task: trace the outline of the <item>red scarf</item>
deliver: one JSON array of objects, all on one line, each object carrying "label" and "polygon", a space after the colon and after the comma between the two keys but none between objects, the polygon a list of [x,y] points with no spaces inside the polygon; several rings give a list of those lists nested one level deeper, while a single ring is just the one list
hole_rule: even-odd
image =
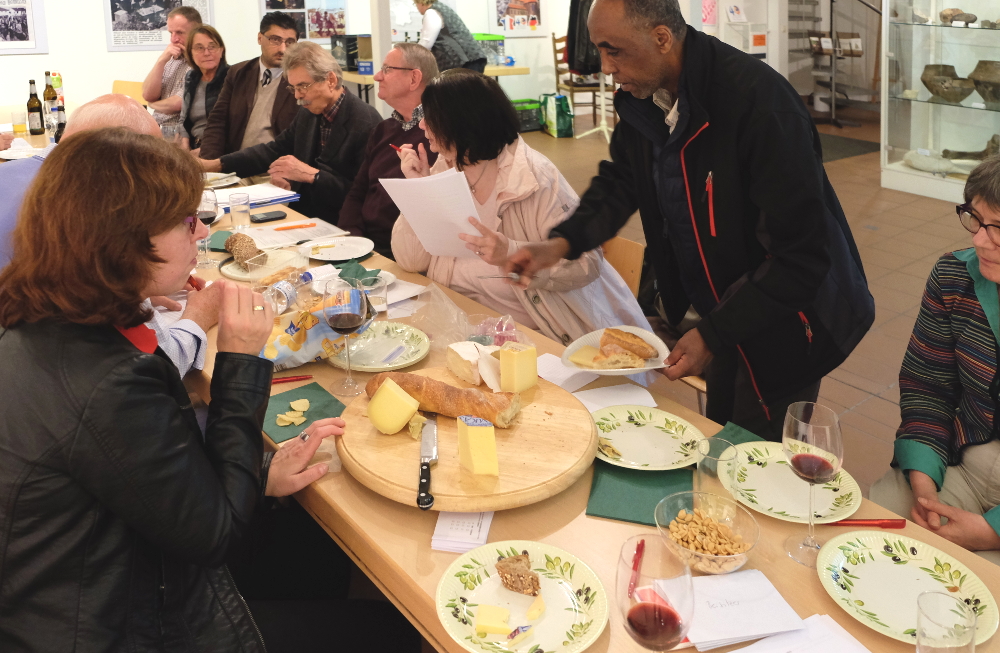
[{"label": "red scarf", "polygon": [[116,327],[118,331],[128,339],[136,348],[145,353],[150,354],[154,353],[158,345],[156,334],[154,331],[144,324],[139,325],[131,328],[125,329],[121,327]]}]

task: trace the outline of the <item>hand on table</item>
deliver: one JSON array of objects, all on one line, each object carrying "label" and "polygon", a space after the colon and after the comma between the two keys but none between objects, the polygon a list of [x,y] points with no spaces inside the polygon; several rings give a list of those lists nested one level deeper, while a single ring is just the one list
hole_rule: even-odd
[{"label": "hand on table", "polygon": [[5,150],[9,148],[12,142],[15,137],[13,133],[0,133],[0,151]]},{"label": "hand on table", "polygon": [[270,179],[270,183],[275,186],[287,190],[291,190],[290,183],[285,179],[279,176],[272,175]]},{"label": "hand on table", "polygon": [[218,284],[214,284],[202,290],[188,290],[186,307],[180,319],[189,319],[195,322],[205,332],[218,323],[220,312],[219,306],[223,288]]},{"label": "hand on table", "polygon": [[401,161],[401,170],[405,178],[415,178],[426,177],[430,175],[430,166],[427,153],[424,145],[420,143],[415,151],[412,144],[405,144],[401,146],[397,153]]},{"label": "hand on table", "polygon": [[507,237],[501,233],[489,229],[474,217],[469,217],[469,221],[483,236],[479,237],[467,234],[458,234],[459,238],[467,243],[466,248],[474,252],[480,259],[489,264],[500,267],[506,263],[509,244]]},{"label": "hand on table", "polygon": [[329,418],[315,421],[304,432],[309,437],[304,442],[301,436],[294,438],[283,445],[274,456],[270,465],[265,493],[267,496],[280,497],[295,493],[326,474],[329,466],[325,463],[318,463],[310,467],[306,467],[323,440],[331,435],[338,436],[343,435],[345,423],[342,418]]},{"label": "hand on table", "polygon": [[697,329],[690,329],[677,343],[670,353],[665,362],[669,367],[664,372],[668,379],[675,380],[688,376],[701,374],[712,359],[712,354]]},{"label": "hand on table", "polygon": [[286,155],[279,158],[272,163],[268,170],[268,174],[273,177],[277,176],[290,181],[295,181],[311,183],[319,170],[304,163],[291,155]]},{"label": "hand on table", "polygon": [[214,283],[211,289],[219,285],[221,297],[221,307],[219,313],[219,325],[217,341],[217,351],[222,352],[240,353],[257,356],[266,343],[272,329],[273,321],[273,311],[269,302],[265,301],[261,294],[252,292],[249,288],[226,280],[221,280]]},{"label": "hand on table", "polygon": [[971,551],[992,550],[1000,550],[1000,536],[993,529],[982,515],[970,512],[944,504],[936,500],[932,500],[921,497],[917,501],[924,509],[945,517],[949,521],[936,529],[936,533],[946,539]]},{"label": "hand on table", "polygon": [[542,242],[528,243],[508,257],[503,269],[505,273],[515,272],[521,276],[517,285],[523,289],[527,288],[534,276],[540,271],[554,266],[570,252],[570,245],[566,239],[556,237]]},{"label": "hand on table", "polygon": [[914,500],[914,504],[910,516],[913,521],[922,527],[936,532],[941,526],[941,521],[938,513],[925,507],[920,502],[921,497],[933,502],[939,501],[935,482],[928,474],[915,470],[909,470],[909,480]]}]

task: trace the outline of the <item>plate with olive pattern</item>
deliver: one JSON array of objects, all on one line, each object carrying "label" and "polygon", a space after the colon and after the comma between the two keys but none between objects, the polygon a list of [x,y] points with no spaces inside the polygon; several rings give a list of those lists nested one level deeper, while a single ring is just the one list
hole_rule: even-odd
[{"label": "plate with olive pattern", "polygon": [[705,438],[701,431],[685,420],[665,411],[638,405],[618,405],[592,412],[592,416],[599,431],[597,458],[616,466],[649,471],[659,471],[680,468],[696,463],[698,458],[697,449],[698,442]]},{"label": "plate with olive pattern", "polygon": [[[438,585],[435,599],[439,618],[450,636],[466,650],[475,653],[579,653],[594,643],[605,628],[609,615],[609,599],[598,577],[589,566],[567,551],[539,542],[511,540],[487,544],[458,557],[444,573]],[[527,621],[526,613],[536,598],[508,590],[502,584],[494,565],[499,559],[523,553],[529,556],[532,570],[538,574],[541,588],[540,594],[545,604],[545,611],[533,621]],[[476,614],[483,605],[497,606],[509,610],[508,624],[511,630],[524,626],[531,626],[526,636],[513,646],[507,644],[507,634],[484,634],[475,632]]]},{"label": "plate with olive pattern", "polygon": [[[795,475],[790,466],[781,443],[757,441],[735,445],[737,452],[735,467],[730,469],[730,474],[720,474],[721,480],[740,503],[753,510],[780,520],[798,523],[808,523],[809,497],[809,484]],[[823,524],[839,521],[852,515],[861,506],[862,496],[859,485],[849,473],[841,469],[832,480],[815,488],[814,523]],[[795,447],[809,448],[808,444],[794,443]]]},{"label": "plate with olive pattern", "polygon": [[917,597],[922,592],[931,591],[946,592],[970,605],[978,613],[976,643],[981,645],[997,631],[998,615],[996,602],[984,583],[963,564],[949,555],[919,540],[885,531],[852,531],[829,539],[818,554],[817,569],[821,583],[828,593],[848,614],[869,627],[896,640],[912,644],[916,643]]},{"label": "plate with olive pattern", "polygon": [[[430,350],[429,338],[423,331],[402,323],[389,321],[374,321],[367,330],[356,336],[349,336],[351,360],[351,370],[361,372],[380,372],[401,369],[417,363],[427,356]],[[333,354],[326,359],[330,365],[346,370],[347,360],[343,344],[345,339],[341,338],[333,343]]]}]

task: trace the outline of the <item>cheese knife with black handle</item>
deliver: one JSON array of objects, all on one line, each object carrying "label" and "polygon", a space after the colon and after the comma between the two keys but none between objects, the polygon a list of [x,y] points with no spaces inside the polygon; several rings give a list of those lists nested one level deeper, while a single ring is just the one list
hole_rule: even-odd
[{"label": "cheese knife with black handle", "polygon": [[418,507],[424,510],[430,509],[434,502],[434,497],[430,492],[431,480],[430,467],[437,462],[438,457],[436,413],[424,413],[427,419],[422,426],[420,452],[420,467],[417,502]]}]

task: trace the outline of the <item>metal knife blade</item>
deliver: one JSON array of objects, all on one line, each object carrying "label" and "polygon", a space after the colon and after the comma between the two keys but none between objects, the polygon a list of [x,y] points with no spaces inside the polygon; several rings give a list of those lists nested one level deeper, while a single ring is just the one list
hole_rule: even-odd
[{"label": "metal knife blade", "polygon": [[431,481],[430,466],[438,461],[437,430],[437,413],[423,413],[427,419],[422,426],[420,452],[420,467],[418,487],[417,505],[423,510],[427,510],[431,508],[434,502],[434,498],[430,491]]}]

